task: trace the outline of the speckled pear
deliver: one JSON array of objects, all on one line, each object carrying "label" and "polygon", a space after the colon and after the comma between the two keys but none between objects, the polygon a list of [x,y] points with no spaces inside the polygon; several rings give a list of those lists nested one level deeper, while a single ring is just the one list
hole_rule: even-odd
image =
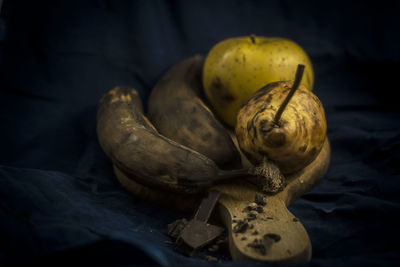
[{"label": "speckled pear", "polygon": [[326,137],[327,127],[323,105],[317,96],[300,84],[301,77],[302,73],[297,75],[295,82],[291,81],[282,81],[271,83],[263,87],[254,94],[240,110],[237,117],[237,122],[235,130],[240,148],[252,163],[257,165],[261,162],[265,156],[276,164],[283,174],[293,173],[302,169],[310,163],[318,154],[322,148]]}]

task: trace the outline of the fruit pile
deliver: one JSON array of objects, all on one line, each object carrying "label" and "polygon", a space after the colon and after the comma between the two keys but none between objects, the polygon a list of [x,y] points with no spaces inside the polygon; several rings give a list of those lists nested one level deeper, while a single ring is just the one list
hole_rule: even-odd
[{"label": "fruit pile", "polygon": [[[182,193],[194,193],[203,191],[217,183],[236,178],[257,180],[264,192],[279,192],[285,185],[284,176],[301,170],[316,158],[326,139],[326,122],[323,107],[319,99],[311,92],[315,80],[310,60],[304,51],[296,43],[285,39],[250,36],[225,40],[212,47],[206,58],[197,55],[177,63],[168,70],[155,85],[149,98],[147,115],[145,116],[138,92],[131,87],[116,87],[105,94],[100,101],[97,116],[97,131],[100,145],[113,164],[117,173],[121,173],[139,184],[160,190]],[[245,157],[253,164],[243,167],[242,161]],[[204,92],[210,107],[201,99]]]}]

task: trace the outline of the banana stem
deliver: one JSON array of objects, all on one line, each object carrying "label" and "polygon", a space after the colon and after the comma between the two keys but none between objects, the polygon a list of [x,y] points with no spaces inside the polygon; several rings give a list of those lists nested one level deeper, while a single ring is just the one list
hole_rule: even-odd
[{"label": "banana stem", "polygon": [[[267,168],[263,165],[261,166],[230,170],[219,170],[217,175],[218,179],[216,180],[221,180],[238,178],[243,177],[262,177],[266,175],[261,171]],[[269,161],[268,165],[273,163],[271,163]]]},{"label": "banana stem", "polygon": [[285,178],[282,174],[279,169],[275,164],[271,162],[265,157],[263,163],[257,167],[237,169],[233,170],[219,170],[217,177],[217,183],[225,180],[241,178],[246,178],[250,183],[254,184],[257,188],[266,193],[275,193],[283,189],[285,182]]},{"label": "banana stem", "polygon": [[254,175],[254,168],[241,168],[243,169],[227,170],[219,170],[218,175],[218,180],[234,179],[235,178],[246,177],[250,175]]},{"label": "banana stem", "polygon": [[304,72],[305,66],[306,65],[298,64],[293,85],[290,91],[280,106],[276,114],[275,115],[273,122],[274,125],[279,125],[279,121],[281,117],[284,110],[293,96],[295,92],[298,88],[300,84]]}]

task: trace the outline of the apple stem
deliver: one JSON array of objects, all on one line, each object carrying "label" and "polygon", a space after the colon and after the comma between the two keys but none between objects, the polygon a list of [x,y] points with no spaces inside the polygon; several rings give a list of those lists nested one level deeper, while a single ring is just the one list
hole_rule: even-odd
[{"label": "apple stem", "polygon": [[276,114],[275,115],[273,122],[274,125],[279,125],[279,121],[281,117],[284,110],[293,96],[295,92],[298,88],[300,84],[304,72],[305,66],[306,65],[298,64],[293,85],[290,91],[280,106]]},{"label": "apple stem", "polygon": [[255,34],[252,34],[251,33],[250,38],[253,44],[255,44],[256,43],[255,36],[256,38]]}]

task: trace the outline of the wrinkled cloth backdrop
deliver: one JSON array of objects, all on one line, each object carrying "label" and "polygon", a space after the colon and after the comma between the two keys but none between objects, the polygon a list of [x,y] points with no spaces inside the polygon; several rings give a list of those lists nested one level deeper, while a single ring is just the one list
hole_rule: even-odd
[{"label": "wrinkled cloth backdrop", "polygon": [[[95,130],[96,105],[103,93],[117,85],[131,85],[138,90],[145,102],[158,77],[171,65],[196,53],[205,54],[215,43],[226,38],[251,34],[289,38],[300,44],[311,57],[316,75],[315,91],[325,106],[328,125],[328,134],[332,143],[332,161],[328,173],[320,184],[293,204],[289,209],[302,221],[310,236],[313,246],[312,263],[320,266],[372,264],[385,266],[399,264],[400,162],[400,132],[398,99],[394,92],[399,90],[399,62],[400,56],[399,5],[394,1],[258,1],[29,1],[4,1],[1,12],[0,81],[0,263],[16,263],[23,261],[54,264],[135,265],[206,265],[211,264],[200,257],[190,258],[184,256],[163,241],[169,240],[166,225],[185,214],[160,208],[132,197],[116,182],[109,162],[99,147]],[[253,264],[226,261],[223,266],[240,266]]]}]

